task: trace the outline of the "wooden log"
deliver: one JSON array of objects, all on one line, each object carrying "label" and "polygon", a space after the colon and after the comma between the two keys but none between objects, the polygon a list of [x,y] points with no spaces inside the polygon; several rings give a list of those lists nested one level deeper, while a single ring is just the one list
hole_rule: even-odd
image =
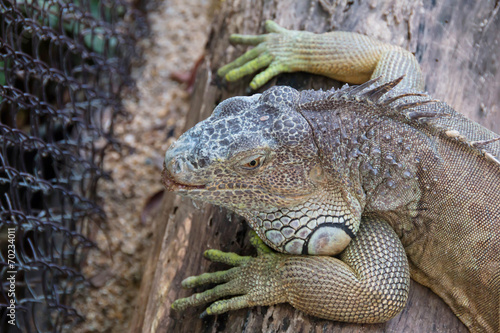
[{"label": "wooden log", "polygon": [[[498,83],[500,79],[498,60],[500,53],[499,36],[498,1],[481,1],[451,0],[418,2],[396,1],[334,1],[334,5],[328,5],[327,1],[245,0],[226,0],[214,21],[204,61],[199,69],[191,107],[186,124],[186,129],[209,116],[216,104],[230,96],[251,94],[248,87],[251,77],[223,87],[215,84],[215,71],[244,52],[246,47],[229,45],[229,37],[231,33],[252,34],[262,33],[264,20],[271,19],[289,29],[307,30],[319,33],[332,30],[341,30],[359,32],[403,47],[415,53],[426,78],[426,88],[433,97],[446,101],[457,110],[498,133],[500,126]],[[248,241],[248,227],[242,219],[222,209],[206,205],[197,209],[189,199],[182,199],[169,192],[164,198],[162,210],[155,220],[155,242],[148,259],[139,297],[135,306],[137,310],[131,324],[131,332],[393,332],[467,332],[466,328],[454,315],[446,304],[428,289],[412,281],[410,298],[405,309],[393,319],[384,324],[368,325],[347,324],[323,320],[306,315],[287,304],[245,309],[203,319],[197,317],[205,308],[189,309],[182,313],[173,312],[170,307],[175,299],[187,296],[204,289],[182,290],[179,282],[188,276],[225,269],[224,265],[211,263],[201,257],[204,250],[213,248],[245,255],[255,254]],[[282,74],[263,88],[276,84],[293,86],[298,89],[340,87],[339,82],[313,75],[301,73]]]}]

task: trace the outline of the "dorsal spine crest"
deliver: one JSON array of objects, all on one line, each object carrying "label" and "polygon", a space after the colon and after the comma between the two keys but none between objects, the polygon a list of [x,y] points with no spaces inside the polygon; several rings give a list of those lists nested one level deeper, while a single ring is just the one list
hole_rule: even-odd
[{"label": "dorsal spine crest", "polygon": [[[361,85],[355,86],[344,85],[341,89],[326,91],[310,91],[302,92],[297,106],[299,110],[306,110],[319,112],[334,111],[339,112],[346,109],[350,105],[362,105],[371,107],[372,116],[386,117],[399,123],[403,123],[420,130],[424,125],[427,130],[436,135],[440,135],[445,140],[451,140],[467,146],[469,150],[478,153],[487,160],[500,166],[500,159],[481,147],[500,140],[500,137],[488,140],[470,141],[456,130],[444,127],[431,121],[440,117],[449,117],[453,115],[445,112],[438,112],[426,109],[420,111],[418,107],[433,103],[440,103],[440,101],[429,98],[427,94],[422,93],[404,92],[398,94],[394,89],[403,78],[401,77],[375,87],[367,91],[366,90],[378,82],[380,78],[373,79]],[[403,100],[410,97],[421,97],[421,100],[407,102]],[[357,108],[356,111],[361,111],[365,108]],[[389,96],[385,96],[390,92],[393,92]]]}]

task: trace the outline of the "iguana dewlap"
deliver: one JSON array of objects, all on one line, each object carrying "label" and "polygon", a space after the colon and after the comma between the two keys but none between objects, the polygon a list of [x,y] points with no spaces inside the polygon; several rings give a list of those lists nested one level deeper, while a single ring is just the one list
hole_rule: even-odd
[{"label": "iguana dewlap", "polygon": [[223,283],[212,289],[175,302],[172,307],[179,310],[232,296],[209,306],[205,313],[214,314],[244,307],[287,302],[309,314],[333,320],[366,323],[382,322],[394,317],[404,306],[408,297],[409,277],[430,288],[447,302],[458,317],[474,332],[500,332],[500,136],[469,120],[444,103],[430,100],[424,93],[422,75],[414,56],[405,50],[354,33],[336,32],[320,34],[287,30],[267,21],[268,34],[259,36],[233,36],[232,41],[257,46],[218,72],[231,81],[266,67],[250,84],[257,89],[278,73],[303,70],[354,83],[375,79],[363,85],[327,91],[297,91],[289,87],[274,87],[254,96],[230,98],[218,105],[211,116],[185,133],[166,152],[163,180],[167,188],[185,196],[223,206],[245,217],[263,242],[281,254],[273,252],[256,237],[251,239],[258,250],[258,257],[245,257],[213,250],[206,251],[207,258],[238,266],[223,272],[209,273],[186,279],[182,286],[191,287],[207,283]]}]

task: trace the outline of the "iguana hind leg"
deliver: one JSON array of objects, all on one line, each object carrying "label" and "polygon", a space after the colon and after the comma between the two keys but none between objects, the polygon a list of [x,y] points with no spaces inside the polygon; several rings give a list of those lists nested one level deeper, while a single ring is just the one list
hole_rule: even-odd
[{"label": "iguana hind leg", "polygon": [[237,296],[216,302],[207,308],[206,314],[217,314],[232,310],[258,305],[269,305],[286,302],[309,314],[328,319],[341,321],[367,323],[384,322],[396,315],[406,304],[410,281],[408,264],[404,250],[396,234],[385,221],[374,218],[364,218],[357,236],[341,255],[340,259],[324,256],[291,256],[272,252],[261,241],[254,238],[252,242],[258,249],[258,257],[242,257],[232,253],[225,253],[215,250],[206,251],[204,256],[213,261],[223,262],[236,266],[224,272],[208,273],[186,279],[182,283],[184,287],[193,287],[208,283],[225,283],[210,290],[175,301],[172,306],[175,310],[183,310],[188,307],[202,305],[226,296]]}]

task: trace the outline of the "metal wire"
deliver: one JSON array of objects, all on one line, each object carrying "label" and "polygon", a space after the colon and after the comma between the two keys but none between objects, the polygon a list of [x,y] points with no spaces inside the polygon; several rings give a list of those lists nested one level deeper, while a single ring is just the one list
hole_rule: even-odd
[{"label": "metal wire", "polygon": [[[96,188],[99,179],[107,176],[103,169],[103,156],[107,148],[116,143],[113,138],[113,123],[121,112],[120,93],[129,82],[130,61],[134,54],[134,19],[137,14],[126,0],[0,0],[0,278],[0,332],[58,332],[67,331],[84,317],[72,305],[74,292],[86,286],[86,281],[80,270],[86,251],[94,245],[89,239],[90,230],[104,220],[104,212],[96,202]],[[15,302],[15,326],[10,324],[9,308],[12,298]],[[9,257],[8,244],[14,244],[15,258]],[[15,270],[15,292],[11,293],[13,280],[7,280]],[[8,229],[14,228],[14,239]]]}]

